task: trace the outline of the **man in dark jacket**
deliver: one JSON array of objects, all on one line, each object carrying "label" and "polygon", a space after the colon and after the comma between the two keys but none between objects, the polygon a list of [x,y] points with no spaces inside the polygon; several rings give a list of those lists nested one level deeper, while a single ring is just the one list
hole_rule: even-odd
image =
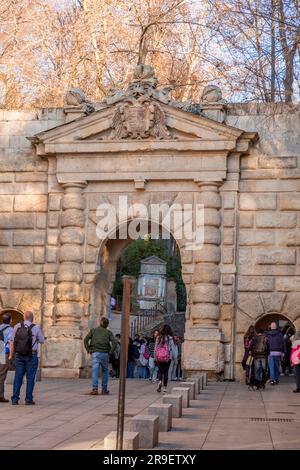
[{"label": "man in dark jacket", "polygon": [[111,331],[107,330],[110,321],[106,317],[101,317],[100,326],[91,330],[85,338],[84,341],[84,345],[88,353],[92,354],[92,388],[91,395],[98,395],[98,380],[99,368],[101,365],[102,371],[102,395],[106,395],[109,394],[108,387],[108,372],[109,356],[113,353],[116,346],[116,340]]},{"label": "man in dark jacket", "polygon": [[271,329],[268,331],[266,333],[269,343],[270,349],[270,353],[268,362],[270,375],[270,384],[274,385],[279,383],[279,380],[281,357],[284,356],[285,350],[285,345],[282,333],[278,330],[275,322],[271,322]]},{"label": "man in dark jacket", "polygon": [[257,332],[251,341],[249,345],[249,353],[253,358],[253,362],[251,370],[250,382],[249,389],[253,388],[256,389],[264,389],[266,381],[267,375],[267,361],[269,353],[269,342],[262,329],[258,329]]}]

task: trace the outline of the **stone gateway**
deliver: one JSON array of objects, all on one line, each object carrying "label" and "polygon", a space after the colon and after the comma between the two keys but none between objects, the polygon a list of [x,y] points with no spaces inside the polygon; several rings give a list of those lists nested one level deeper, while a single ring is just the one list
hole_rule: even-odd
[{"label": "stone gateway", "polygon": [[[229,379],[240,379],[242,371],[243,336],[249,325],[274,314],[281,316],[300,328],[300,144],[299,140],[300,114],[298,105],[270,104],[231,105],[224,102],[219,88],[206,88],[201,104],[179,103],[170,98],[170,87],[160,88],[151,67],[139,65],[126,91],[114,90],[103,102],[90,104],[79,89],[68,93],[65,109],[45,109],[35,112],[1,111],[0,140],[0,313],[9,310],[20,312],[30,308],[41,322],[47,338],[42,357],[43,376],[80,377],[88,364],[81,340],[90,326],[98,324],[100,316],[105,315],[115,276],[117,259],[131,239],[110,238],[99,240],[96,231],[99,205],[106,203],[116,207],[119,195],[126,195],[130,204],[149,206],[154,203],[202,204],[204,208],[204,237],[202,247],[197,250],[188,249],[189,241],[183,237],[177,241],[181,256],[183,278],[187,292],[187,302],[183,365],[186,375],[202,371]],[[115,231],[121,230],[121,221],[117,220]]]}]

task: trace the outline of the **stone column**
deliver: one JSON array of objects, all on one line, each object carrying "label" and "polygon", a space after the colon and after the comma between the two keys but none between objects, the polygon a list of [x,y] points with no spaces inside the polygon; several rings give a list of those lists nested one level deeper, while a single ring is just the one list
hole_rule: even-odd
[{"label": "stone column", "polygon": [[62,200],[61,227],[59,240],[57,281],[55,299],[54,322],[51,328],[45,345],[44,376],[50,376],[79,377],[81,369],[84,365],[84,358],[82,340],[81,322],[83,315],[83,266],[85,230],[85,198],[83,193],[86,183],[81,182],[63,184],[64,192]]},{"label": "stone column", "polygon": [[219,182],[199,182],[199,193],[197,193],[197,203],[204,204],[204,243],[201,249],[194,252],[194,269],[191,286],[190,309],[190,317],[186,327],[184,347],[184,368],[188,376],[195,371],[205,370],[214,375],[221,372],[224,366],[223,347],[221,343],[221,332],[218,325],[220,314],[220,293],[219,284],[221,275],[220,271],[221,251],[220,247],[221,241],[221,233],[220,229],[221,221],[221,198],[219,192]]},{"label": "stone column", "polygon": [[193,326],[215,327],[218,323],[220,312],[220,294],[219,290],[220,272],[219,264],[221,259],[220,242],[221,244],[221,234],[220,230],[221,218],[220,212],[221,204],[221,198],[219,192],[219,184],[210,182],[208,183],[199,183],[199,192],[197,202],[204,205],[204,243],[202,248],[195,253],[194,258],[194,267],[193,284],[191,296],[191,314],[190,318]]}]

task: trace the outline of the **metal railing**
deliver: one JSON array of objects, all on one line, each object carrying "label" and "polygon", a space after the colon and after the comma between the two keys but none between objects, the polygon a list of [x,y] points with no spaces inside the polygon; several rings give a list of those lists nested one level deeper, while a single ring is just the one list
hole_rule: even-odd
[{"label": "metal railing", "polygon": [[130,329],[130,335],[133,339],[135,335],[139,333],[150,324],[155,322],[157,319],[163,317],[161,316],[167,313],[165,307],[161,304],[156,304],[156,306],[138,313],[136,318],[131,322]]}]

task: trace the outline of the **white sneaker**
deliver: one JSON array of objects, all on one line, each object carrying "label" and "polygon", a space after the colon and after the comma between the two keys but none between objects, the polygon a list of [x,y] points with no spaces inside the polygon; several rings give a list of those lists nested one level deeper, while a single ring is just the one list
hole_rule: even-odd
[{"label": "white sneaker", "polygon": [[168,392],[167,391],[166,386],[165,388],[164,386],[162,391],[164,394]]}]

